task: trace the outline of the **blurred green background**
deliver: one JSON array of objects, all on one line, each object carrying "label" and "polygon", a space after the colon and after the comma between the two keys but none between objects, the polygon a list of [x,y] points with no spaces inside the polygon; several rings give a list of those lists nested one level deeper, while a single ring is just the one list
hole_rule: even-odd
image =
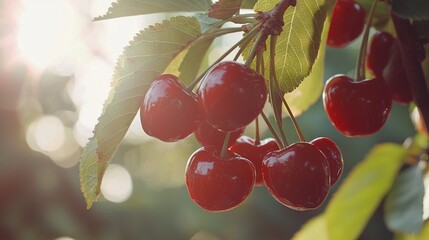
[{"label": "blurred green background", "polygon": [[[205,240],[230,239],[289,239],[309,219],[322,211],[297,212],[289,209],[276,202],[263,187],[256,188],[242,206],[225,213],[206,213],[196,206],[189,197],[184,183],[184,170],[187,158],[199,147],[193,136],[182,142],[173,144],[162,143],[145,135],[141,129],[139,119],[135,121],[116,154],[105,176],[100,200],[88,211],[79,187],[78,162],[82,147],[90,136],[109,89],[110,79],[116,59],[126,44],[137,31],[166,17],[153,15],[94,22],[90,19],[107,11],[110,1],[102,0],[91,1],[81,0],[0,0],[0,239],[182,239]],[[414,135],[415,131],[409,119],[408,108],[404,106],[394,105],[391,116],[382,131],[371,137],[350,139],[339,134],[329,122],[320,101],[297,119],[307,139],[323,136],[333,139],[342,150],[345,162],[345,171],[340,181],[332,190],[330,196],[336,190],[353,166],[361,160],[373,145],[386,141],[401,143],[408,137]],[[352,45],[342,50],[327,49],[325,80],[334,74],[345,73],[353,76],[359,40]],[[378,210],[360,239],[391,239]],[[297,140],[289,120],[285,119],[286,130],[290,141]],[[213,52],[222,51],[222,46],[230,44],[227,40],[219,41]],[[253,137],[252,125],[246,133]]]}]

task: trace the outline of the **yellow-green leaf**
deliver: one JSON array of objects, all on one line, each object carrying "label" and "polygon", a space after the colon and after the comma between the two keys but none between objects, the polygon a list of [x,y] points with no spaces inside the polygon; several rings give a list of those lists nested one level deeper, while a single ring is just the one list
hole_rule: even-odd
[{"label": "yellow-green leaf", "polygon": [[177,54],[178,54],[201,35],[200,26],[195,17],[175,17],[153,26],[148,27],[137,35],[119,58],[112,81],[112,88],[109,94],[108,98],[105,102],[103,112],[99,119],[94,132],[95,136],[86,146],[81,158],[80,170],[81,186],[89,208],[97,198],[103,175],[108,163],[113,156],[120,143],[127,131],[139,108],[142,99],[149,86],[156,76],[164,72],[167,67]]},{"label": "yellow-green leaf", "polygon": [[384,196],[390,189],[406,155],[406,150],[400,145],[387,143],[376,146],[361,163],[356,166],[333,197],[328,205],[325,213],[329,239],[336,240],[348,240],[357,239]]},{"label": "yellow-green leaf", "polygon": [[[308,76],[315,61],[318,53],[324,24],[329,8],[335,1],[333,0],[307,0],[305,1],[297,1],[296,7],[289,7],[286,11],[283,19],[285,24],[282,32],[277,41],[275,62],[277,77],[279,81],[282,92],[290,92],[297,88],[304,78]],[[272,9],[279,0],[259,0],[254,9],[258,11],[266,11]],[[265,61],[265,69],[269,69],[269,61]],[[268,71],[266,71],[266,77],[268,80]],[[269,59],[268,55],[264,59]],[[269,53],[268,49],[265,54]]]},{"label": "yellow-green leaf", "polygon": [[310,75],[306,77],[300,85],[292,92],[285,94],[285,98],[291,109],[295,117],[300,115],[310,107],[318,100],[322,93],[323,88],[324,68],[326,45],[327,34],[329,29],[329,21],[325,21],[321,44],[320,45],[318,54],[311,71]]},{"label": "yellow-green leaf", "polygon": [[329,237],[327,232],[326,223],[326,219],[324,215],[323,214],[313,218],[308,222],[293,236],[292,240],[329,240]]},{"label": "yellow-green leaf", "polygon": [[102,20],[120,17],[139,15],[146,14],[168,12],[197,12],[206,11],[210,8],[211,4],[211,0],[118,0],[115,2],[113,2],[107,13],[105,15],[95,18],[95,20]]}]

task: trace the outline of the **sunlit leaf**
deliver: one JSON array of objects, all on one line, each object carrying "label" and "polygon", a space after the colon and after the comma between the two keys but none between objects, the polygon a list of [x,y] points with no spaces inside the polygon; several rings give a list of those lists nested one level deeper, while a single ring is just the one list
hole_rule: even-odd
[{"label": "sunlit leaf", "polygon": [[324,30],[322,35],[322,39],[317,57],[311,71],[310,75],[306,77],[300,85],[293,92],[285,94],[285,98],[292,111],[294,116],[298,116],[304,112],[310,107],[318,100],[322,93],[323,88],[324,66],[326,45],[326,41],[328,30],[329,24],[327,20],[325,23]]},{"label": "sunlit leaf", "polygon": [[112,82],[112,89],[107,100],[105,102],[103,112],[95,129],[95,138],[88,143],[82,155],[80,168],[81,174],[81,186],[89,208],[99,195],[99,190],[103,175],[109,161],[115,152],[128,129],[139,108],[141,100],[150,84],[156,76],[162,73],[174,58],[178,54],[201,35],[200,27],[196,18],[192,17],[175,17],[158,24],[151,26],[138,34],[124,51],[117,64]]},{"label": "sunlit leaf", "polygon": [[329,235],[329,239],[336,240],[357,239],[384,196],[391,187],[398,172],[404,160],[407,151],[400,145],[386,143],[375,147],[361,163],[357,165],[347,178],[333,197],[328,205],[325,213],[327,226]]},{"label": "sunlit leaf", "polygon": [[393,12],[402,17],[416,20],[429,19],[429,1],[425,0],[391,0],[391,4]]},{"label": "sunlit leaf", "polygon": [[95,20],[102,20],[120,17],[139,15],[146,14],[168,12],[194,12],[207,11],[210,7],[212,3],[211,0],[118,0],[112,3],[111,7],[110,7],[105,15],[95,18]]},{"label": "sunlit leaf", "polygon": [[418,233],[422,229],[423,223],[423,207],[424,187],[422,170],[417,166],[412,166],[400,173],[396,179],[391,190],[389,192],[386,199],[384,207],[385,207],[385,215],[384,215],[386,224],[389,229],[395,232],[401,232],[410,234],[413,233]]},{"label": "sunlit leaf", "polygon": [[327,232],[326,223],[326,219],[324,215],[320,215],[313,218],[308,222],[296,233],[292,239],[293,240],[316,240],[314,239],[321,240],[329,240],[329,237]]},{"label": "sunlit leaf", "polygon": [[396,233],[395,236],[395,240],[425,240],[429,239],[429,221],[426,221],[421,231],[417,234],[410,234]]},{"label": "sunlit leaf", "polygon": [[[328,9],[336,1],[330,0],[307,0],[305,1],[297,1],[296,7],[289,7],[286,11],[283,19],[285,24],[282,32],[277,41],[275,62],[277,75],[281,89],[285,92],[290,92],[297,88],[304,78],[308,76],[316,59],[321,41],[321,37]],[[266,11],[272,9],[278,1],[274,0],[259,0],[255,6],[255,10],[262,11]],[[265,58],[265,69],[269,69],[268,54]],[[268,71],[266,71],[266,77],[268,80]],[[266,54],[270,53],[268,48]]]},{"label": "sunlit leaf", "polygon": [[219,0],[219,1],[213,4],[208,13],[208,16],[212,18],[221,19],[225,20],[229,18],[235,14],[239,12],[243,0]]}]

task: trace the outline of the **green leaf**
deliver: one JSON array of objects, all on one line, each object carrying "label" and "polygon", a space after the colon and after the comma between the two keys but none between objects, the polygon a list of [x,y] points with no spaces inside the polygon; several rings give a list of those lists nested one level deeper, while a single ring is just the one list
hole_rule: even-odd
[{"label": "green leaf", "polygon": [[244,3],[242,4],[242,8],[247,9],[253,9],[257,1],[258,0],[244,0]]},{"label": "green leaf", "polygon": [[326,41],[329,28],[329,22],[325,20],[324,32],[323,30],[322,39],[316,59],[311,71],[310,75],[306,77],[303,81],[293,92],[285,94],[285,98],[291,109],[295,117],[299,116],[314,104],[318,100],[322,93],[323,87],[324,70],[324,66],[326,47]]},{"label": "green leaf", "polygon": [[219,0],[219,1],[213,4],[210,9],[208,13],[208,16],[212,18],[225,20],[231,17],[237,13],[239,12],[243,0]]},{"label": "green leaf", "polygon": [[393,12],[402,17],[411,19],[416,20],[420,20],[429,19],[429,1],[425,0],[391,0],[391,4]]},{"label": "green leaf", "polygon": [[[330,0],[308,0],[304,1],[297,1],[296,7],[289,7],[286,11],[283,19],[285,24],[282,32],[277,41],[275,63],[276,61],[276,71],[280,86],[283,92],[290,92],[297,88],[304,78],[308,76],[316,59],[321,41],[321,37],[328,9],[336,1]],[[266,11],[272,9],[278,1],[272,0],[259,0],[255,6],[255,10],[260,11]],[[265,61],[265,68],[269,70],[269,61]],[[268,79],[269,72],[266,71],[266,78]],[[265,54],[270,53],[268,48]],[[264,59],[270,59],[266,55]]]},{"label": "green leaf", "polygon": [[316,240],[314,239],[321,240],[329,240],[329,238],[326,226],[326,219],[324,215],[320,215],[313,218],[308,222],[293,236],[292,240]]},{"label": "green leaf", "polygon": [[422,170],[417,166],[412,166],[400,173],[396,179],[391,190],[389,192],[386,199],[384,207],[385,211],[385,215],[384,215],[386,224],[389,229],[395,232],[401,232],[410,234],[420,232],[423,226],[423,208],[424,186]]},{"label": "green leaf", "polygon": [[210,7],[212,3],[211,0],[118,0],[112,3],[106,14],[95,18],[94,20],[102,20],[120,17],[139,15],[146,14],[158,13],[169,12],[196,12],[207,11]]},{"label": "green leaf", "polygon": [[378,206],[385,195],[391,187],[398,172],[404,160],[407,151],[400,145],[387,143],[376,146],[369,154],[349,175],[340,188],[332,198],[325,212],[328,231],[329,235],[329,239],[336,240],[357,239],[359,235]]},{"label": "green leaf", "polygon": [[178,54],[201,35],[199,23],[195,17],[175,17],[158,24],[151,26],[138,34],[124,51],[117,64],[112,82],[112,89],[104,105],[103,112],[99,119],[94,131],[95,137],[87,144],[81,157],[80,171],[81,181],[81,187],[89,208],[95,200],[96,201],[104,172],[108,163],[113,156],[136,114],[140,106],[140,102],[149,86],[156,76],[164,72],[167,67],[177,54]]},{"label": "green leaf", "polygon": [[395,240],[425,240],[429,239],[429,221],[426,221],[424,224],[423,229],[417,234],[410,234],[396,233],[395,236]]},{"label": "green leaf", "polygon": [[198,13],[197,12],[196,17],[200,23],[202,32],[206,32],[207,30],[211,28],[215,25],[221,22],[222,20],[211,18],[209,17],[207,13]]}]

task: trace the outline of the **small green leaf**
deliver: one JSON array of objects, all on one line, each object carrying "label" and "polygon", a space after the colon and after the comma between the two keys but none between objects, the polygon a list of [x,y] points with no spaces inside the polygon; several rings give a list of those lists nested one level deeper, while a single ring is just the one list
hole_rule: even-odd
[{"label": "small green leaf", "polygon": [[424,224],[423,229],[417,234],[407,234],[399,233],[399,232],[395,234],[395,240],[428,240],[429,238],[429,221],[426,221]]},{"label": "small green leaf", "polygon": [[423,226],[423,207],[424,187],[422,170],[417,166],[412,166],[400,173],[396,179],[391,190],[388,193],[384,207],[385,211],[385,215],[384,215],[386,224],[389,229],[395,232],[401,232],[411,234],[420,232]]},{"label": "small green leaf", "polygon": [[95,20],[104,20],[113,18],[130,16],[148,14],[154,13],[171,12],[199,12],[206,11],[210,8],[211,4],[211,0],[118,0],[115,2],[113,2],[107,13],[94,19]]},{"label": "small green leaf", "polygon": [[150,27],[141,32],[137,35],[119,58],[112,81],[112,88],[107,100],[105,102],[103,112],[99,119],[94,132],[95,136],[86,146],[81,157],[80,171],[81,181],[81,187],[89,208],[95,200],[96,201],[104,172],[108,163],[113,156],[136,114],[140,106],[140,102],[149,86],[156,76],[162,74],[173,59],[178,54],[198,38],[201,34],[199,23],[195,17],[175,17]]},{"label": "small green leaf", "polygon": [[208,13],[208,16],[212,18],[225,20],[231,17],[237,13],[239,12],[243,0],[219,0],[219,1],[213,4],[210,9]]},{"label": "small green leaf", "polygon": [[385,195],[391,187],[406,155],[406,151],[401,145],[393,144],[382,144],[375,147],[363,161],[355,167],[331,200],[326,210],[326,221],[329,235],[329,239],[336,240],[357,239],[359,235],[366,225],[371,216]]},{"label": "small green leaf", "polygon": [[[309,75],[312,67],[316,59],[321,41],[321,37],[328,9],[336,1],[330,0],[307,0],[305,1],[297,1],[296,7],[289,7],[286,11],[283,19],[285,24],[282,32],[277,41],[275,58],[277,77],[279,81],[281,90],[286,93],[292,91],[299,86],[303,79]],[[267,11],[272,9],[278,1],[272,0],[259,0],[255,6],[255,10],[260,11]],[[265,61],[265,68],[269,70],[269,61]],[[268,71],[266,71],[266,77],[268,80]],[[266,54],[270,53],[268,48]],[[264,59],[269,59],[267,55]]]},{"label": "small green leaf", "polygon": [[285,98],[291,109],[295,117],[299,116],[314,104],[318,100],[322,93],[323,88],[324,66],[326,46],[326,40],[329,28],[329,23],[327,20],[325,23],[324,30],[322,35],[322,39],[317,57],[311,71],[310,75],[306,77],[303,81],[293,92],[285,94]]},{"label": "small green leaf", "polygon": [[420,20],[429,19],[429,1],[425,0],[391,0],[392,11],[394,12],[398,15],[402,17],[411,19],[416,20]]},{"label": "small green leaf", "polygon": [[320,215],[313,218],[309,221],[293,236],[292,240],[316,240],[314,239],[321,240],[329,240],[329,238],[326,225],[326,219],[324,215]]}]

